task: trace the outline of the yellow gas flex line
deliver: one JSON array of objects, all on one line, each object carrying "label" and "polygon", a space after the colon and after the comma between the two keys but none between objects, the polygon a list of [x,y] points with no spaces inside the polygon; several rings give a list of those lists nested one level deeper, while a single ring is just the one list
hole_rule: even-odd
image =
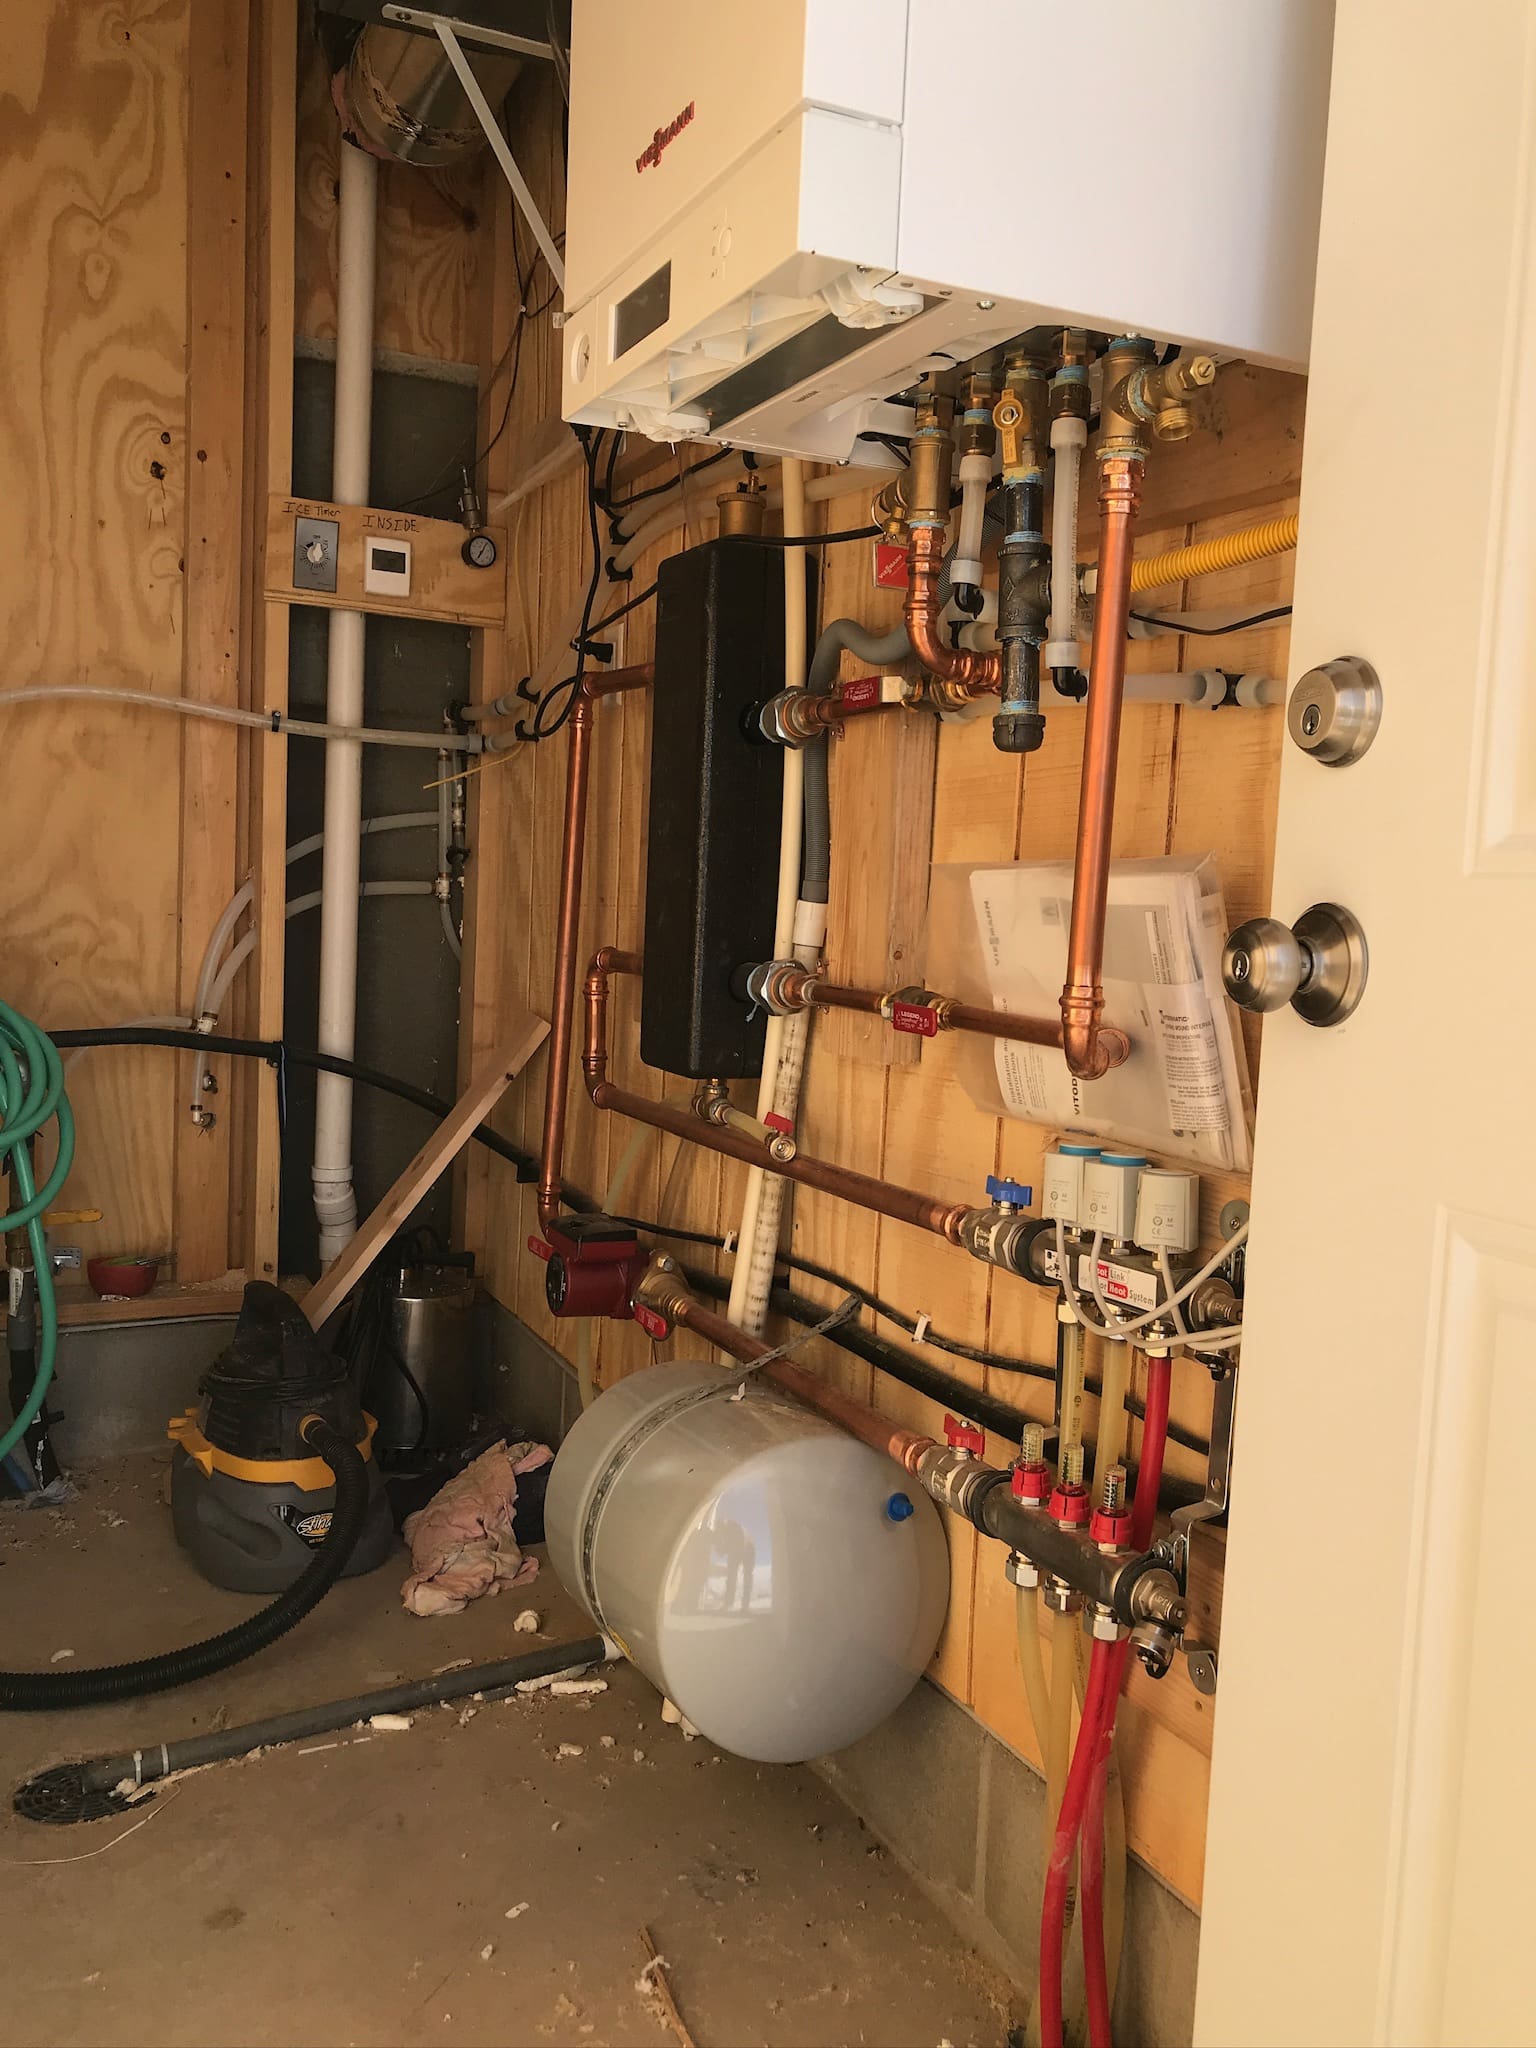
[{"label": "yellow gas flex line", "polygon": [[1135,593],[1290,551],[1296,547],[1300,521],[1295,514],[1240,529],[1234,533],[1136,559],[1132,566],[1131,589]]}]

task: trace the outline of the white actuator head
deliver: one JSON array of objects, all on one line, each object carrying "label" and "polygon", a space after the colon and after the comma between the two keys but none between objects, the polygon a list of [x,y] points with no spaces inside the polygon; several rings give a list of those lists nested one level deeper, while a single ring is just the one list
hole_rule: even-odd
[{"label": "white actuator head", "polygon": [[1136,1210],[1134,1235],[1136,1244],[1147,1250],[1165,1249],[1171,1252],[1190,1252],[1198,1245],[1199,1181],[1194,1173],[1150,1167],[1141,1172]]},{"label": "white actuator head", "polygon": [[1100,1148],[1096,1146],[1064,1144],[1058,1149],[1045,1152],[1042,1163],[1041,1215],[1051,1221],[1059,1220],[1068,1227],[1077,1228],[1083,1214],[1083,1181],[1085,1164],[1099,1157]]},{"label": "white actuator head", "polygon": [[1136,1213],[1137,1184],[1147,1164],[1143,1155],[1106,1152],[1086,1163],[1083,1180],[1083,1205],[1082,1228],[1089,1233],[1099,1233],[1111,1240],[1129,1241],[1132,1237]]}]

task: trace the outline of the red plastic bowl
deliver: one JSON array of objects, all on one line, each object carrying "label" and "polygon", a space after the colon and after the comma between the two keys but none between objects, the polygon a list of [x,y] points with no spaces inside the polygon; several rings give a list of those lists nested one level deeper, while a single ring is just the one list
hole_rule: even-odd
[{"label": "red plastic bowl", "polygon": [[140,1297],[150,1292],[157,1280],[160,1263],[158,1259],[123,1255],[118,1257],[94,1257],[87,1260],[86,1270],[90,1285],[99,1297],[109,1296]]}]

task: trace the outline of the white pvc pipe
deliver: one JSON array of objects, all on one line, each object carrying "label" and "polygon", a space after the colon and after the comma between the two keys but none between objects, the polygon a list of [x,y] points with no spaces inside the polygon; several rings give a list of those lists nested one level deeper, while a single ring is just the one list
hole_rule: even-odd
[{"label": "white pvc pipe", "polygon": [[1078,512],[1081,460],[1087,439],[1087,421],[1062,414],[1051,421],[1050,443],[1053,454],[1053,492],[1051,550],[1051,604],[1046,644],[1041,661],[1045,668],[1081,668],[1081,652],[1076,633]]},{"label": "white pvc pipe", "polygon": [[[338,226],[338,295],[332,500],[343,505],[366,505],[369,491],[377,209],[377,159],[342,142]],[[317,1048],[350,1061],[355,1049],[358,911],[362,809],[362,752],[357,742],[334,740],[326,744]],[[317,1077],[315,1142],[312,1177],[322,1271],[334,1261],[352,1237],[358,1220],[351,1159],[352,1081],[323,1071]],[[365,616],[360,612],[334,609],[329,615],[327,718],[334,725],[361,725],[364,711]]]}]

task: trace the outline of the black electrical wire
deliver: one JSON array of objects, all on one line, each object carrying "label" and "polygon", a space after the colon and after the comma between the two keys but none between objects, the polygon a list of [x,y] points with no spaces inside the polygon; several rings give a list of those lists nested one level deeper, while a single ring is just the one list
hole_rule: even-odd
[{"label": "black electrical wire", "polygon": [[[617,518],[635,506],[664,494],[676,486],[678,478],[672,475],[659,483],[617,501],[608,496],[604,501],[603,510],[611,517]],[[688,466],[681,475],[684,483],[698,474],[721,463],[737,452],[729,447],[722,447],[703,459]]]},{"label": "black electrical wire", "polygon": [[[518,278],[518,309],[513,334],[486,380],[491,387],[511,356],[512,367],[501,418],[487,443],[476,452],[473,434],[427,489],[401,501],[395,509],[409,510],[433,497],[456,471],[467,468],[474,473],[499,443],[509,424],[513,400],[517,389],[524,335],[527,325],[548,311],[560,293],[554,287],[541,303],[530,308],[527,303],[529,290],[542,255],[537,251],[526,277],[522,272],[517,247],[517,207],[512,208],[512,263]],[[563,231],[555,240],[563,240]]]},{"label": "black electrical wire", "polygon": [[738,533],[717,536],[720,542],[776,548],[804,547],[808,548],[878,538],[884,533],[884,527],[874,524],[857,528],[818,534],[780,535]]},{"label": "black electrical wire", "polygon": [[[403,1099],[441,1119],[451,1113],[451,1105],[439,1097],[374,1068],[277,1040],[250,1039],[164,1027],[124,1026],[52,1031],[49,1036],[61,1050],[116,1046],[151,1046],[261,1059],[280,1070],[284,1063],[336,1074]],[[780,1253],[779,1263],[855,1296],[874,1314],[893,1323],[917,1342],[990,1369],[1046,1380],[1054,1378],[1054,1368],[960,1341],[928,1328],[919,1339],[916,1320],[842,1273],[791,1253]],[[517,1169],[518,1182],[528,1185],[538,1177],[537,1159],[483,1123],[474,1130],[473,1138]],[[613,1219],[647,1235],[719,1250],[726,1245],[721,1234],[687,1229],[622,1214]],[[589,1214],[599,1211],[597,1200],[567,1180],[561,1190],[572,1209]],[[1208,1454],[1208,1442],[1170,1423],[1169,1439],[1197,1453]],[[1138,1400],[1128,1394],[1126,1408],[1139,1418],[1143,1411]],[[1090,1377],[1085,1381],[1090,1393],[1099,1393],[1099,1383]],[[886,1347],[898,1359],[910,1356]]]},{"label": "black electrical wire", "polygon": [[655,596],[658,588],[658,581],[654,579],[651,584],[623,604],[594,622],[590,629],[592,635],[598,634],[606,626],[628,615]]},{"label": "black electrical wire", "polygon": [[[120,1046],[148,1046],[261,1059],[281,1072],[285,1064],[339,1075],[360,1085],[393,1095],[441,1119],[449,1115],[453,1106],[438,1096],[384,1072],[341,1057],[295,1046],[282,1039],[264,1040],[165,1027],[119,1026],[50,1031],[49,1036],[60,1049]],[[537,1159],[483,1123],[471,1134],[477,1141],[516,1168],[520,1183],[537,1179]]]},{"label": "black electrical wire", "polygon": [[[597,453],[602,437],[602,429],[589,436],[582,434],[587,481],[587,509],[592,562],[576,643],[576,665],[573,673],[555,684],[539,699],[531,727],[520,720],[513,729],[523,740],[542,741],[553,737],[568,722],[574,710],[585,674],[593,609],[605,568],[598,521]],[[554,718],[548,719],[548,706],[563,698],[562,708]]]},{"label": "black electrical wire", "polygon": [[[1041,1420],[986,1390],[980,1389],[887,1343],[850,1320],[824,1333],[824,1340],[869,1363],[925,1397],[955,1409],[990,1432],[1016,1443],[1024,1426]],[[780,1281],[770,1288],[769,1306],[804,1328],[815,1328],[825,1321],[826,1307],[796,1294]],[[730,1284],[715,1275],[680,1266],[689,1287],[709,1299],[728,1299]],[[1164,1506],[1186,1504],[1202,1496],[1201,1487],[1166,1477],[1159,1493]],[[1207,1441],[1170,1422],[1168,1438],[1201,1455],[1210,1453]],[[1127,1392],[1126,1411],[1139,1420],[1144,1418],[1144,1402]],[[1030,1371],[1050,1380],[1056,1376],[1051,1368],[1029,1367]],[[1089,1377],[1084,1384],[1094,1395],[1101,1393],[1101,1383]]]},{"label": "black electrical wire", "polygon": [[1220,625],[1181,624],[1177,620],[1132,610],[1127,616],[1136,622],[1164,627],[1168,632],[1199,637],[1219,637],[1291,616],[1293,608],[1289,603]]}]

